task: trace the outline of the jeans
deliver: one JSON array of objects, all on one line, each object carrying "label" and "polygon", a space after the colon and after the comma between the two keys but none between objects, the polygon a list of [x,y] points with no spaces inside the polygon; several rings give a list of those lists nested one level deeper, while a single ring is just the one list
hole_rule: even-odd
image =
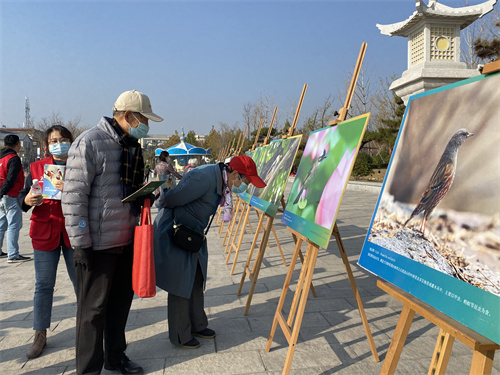
[{"label": "jeans", "polygon": [[54,288],[56,280],[56,274],[61,252],[62,252],[70,279],[76,294],[76,283],[75,285],[76,275],[73,257],[74,251],[65,245],[61,234],[61,242],[59,247],[51,251],[34,250],[35,280],[36,280],[34,298],[34,307],[33,330],[43,330],[50,327]]},{"label": "jeans", "polygon": [[19,254],[19,247],[18,243],[19,233],[22,227],[22,210],[18,203],[17,198],[5,195],[0,199],[0,250],[1,252],[5,233],[7,233],[7,247],[8,259],[16,258]]}]

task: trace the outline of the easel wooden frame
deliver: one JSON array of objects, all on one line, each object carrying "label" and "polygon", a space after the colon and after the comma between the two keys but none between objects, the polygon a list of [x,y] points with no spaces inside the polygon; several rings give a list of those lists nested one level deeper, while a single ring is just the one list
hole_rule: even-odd
[{"label": "easel wooden frame", "polygon": [[[242,276],[237,294],[237,296],[240,296],[247,275],[251,283],[244,313],[245,317],[247,315],[250,307],[261,266],[263,261],[266,247],[270,234],[271,229],[276,236],[273,225],[274,217],[266,214],[256,208],[256,210],[261,212],[262,216],[259,216],[259,222],[247,259]],[[262,237],[258,251],[252,267],[250,267],[255,246],[257,241],[260,228],[263,228],[263,232]],[[311,281],[310,289],[315,298],[317,294]],[[304,263],[304,258],[300,248],[298,254],[302,263]],[[282,259],[286,266],[286,262],[280,247],[279,248]],[[263,227],[263,220],[267,217],[266,225]],[[293,237],[296,244],[297,242],[297,238],[294,234]],[[235,262],[233,266],[234,269]]]},{"label": "easel wooden frame", "polygon": [[[233,247],[231,243],[231,239],[233,235],[234,225],[235,221],[238,219],[236,214],[237,210],[235,208],[234,213],[233,220],[227,230],[223,243],[226,246],[225,253],[229,253],[226,259],[226,264],[228,264],[230,255]],[[271,120],[267,135],[264,141],[264,143],[260,146],[264,146],[268,143],[278,107],[276,106],[274,110],[273,116]],[[246,223],[240,230],[244,233],[246,229]],[[257,137],[252,148],[252,150],[255,148],[258,137]],[[229,242],[227,246],[226,244],[226,239],[229,233]],[[262,117],[261,123],[259,129],[259,133],[264,120]],[[247,221],[250,227],[250,231],[253,233],[250,222]],[[231,271],[231,276],[234,272],[234,265]],[[241,221],[239,221],[238,227],[237,231],[240,227]],[[241,240],[243,239],[241,232],[240,234]],[[237,198],[238,200],[242,200],[238,197]],[[246,132],[246,126],[245,128],[245,134]],[[243,215],[243,212],[240,213]],[[239,252],[239,246],[238,249]]]},{"label": "easel wooden frame", "polygon": [[[230,273],[233,276],[236,265],[239,253],[245,232],[246,225],[248,224],[252,233],[253,233],[249,219],[249,214],[252,208],[254,208],[257,214],[259,223],[256,230],[252,244],[250,248],[250,254],[252,254],[258,239],[259,234],[261,229],[264,230],[264,228],[262,225],[261,214],[263,216],[272,217],[257,208],[250,205],[247,205],[245,216],[237,242],[235,242],[237,236],[233,237],[233,241],[229,246],[229,253],[226,247],[227,256],[226,260],[226,264],[228,264],[232,250],[235,249],[235,256],[233,260],[233,264]],[[275,230],[271,221],[271,230],[273,233],[279,253],[286,268],[287,264],[284,255]],[[268,240],[265,246],[271,247],[271,246]],[[238,226],[237,231],[240,229]]]},{"label": "easel wooden frame", "polygon": [[[270,216],[256,208],[257,212],[262,212],[262,217],[259,218],[259,224],[254,237],[248,256],[242,276],[237,294],[239,297],[246,277],[248,274],[251,285],[247,301],[244,315],[247,315],[251,302],[260,270],[270,234],[270,231],[273,231],[277,242],[278,248],[281,254],[283,261],[286,266],[286,262],[273,225],[274,217]],[[287,138],[293,136],[294,130],[295,130],[305,94],[307,90],[307,84],[304,84],[295,113],[293,122],[287,134],[281,138]],[[250,268],[255,245],[258,238],[260,228],[264,228],[263,236],[255,260],[251,269]],[[239,251],[239,246],[236,250],[236,253],[231,272],[233,274]],[[265,216],[268,218],[265,227],[261,225]],[[270,125],[272,126],[276,113],[276,108]],[[317,297],[313,286],[311,284],[313,296]],[[284,210],[284,201],[282,196],[281,200]],[[300,251],[300,257],[303,262],[303,256]],[[271,126],[268,135],[270,134]]]},{"label": "easel wooden frame", "polygon": [[257,132],[256,137],[254,141],[254,143],[250,151],[254,151],[258,143],[258,141],[260,134],[264,119],[265,118],[261,118],[260,124]]},{"label": "easel wooden frame", "polygon": [[[318,245],[313,243],[303,236],[291,228],[287,227],[297,239],[296,245],[282,291],[277,309],[274,317],[272,326],[265,350],[269,353],[272,343],[278,322],[289,344],[289,347],[283,371],[283,374],[288,374],[290,370],[307,300],[309,290],[319,249]],[[379,358],[357,287],[343,243],[336,222],[332,232],[336,240],[357,305],[370,348],[375,361],[378,362]],[[292,303],[288,319],[285,320],[282,311],[288,290],[302,242],[308,243],[305,257]],[[329,125],[334,125],[346,119],[361,67],[366,49],[367,44],[363,42],[360,51],[347,96],[344,106],[339,112],[339,117],[335,120],[330,122]]]},{"label": "easel wooden frame", "polygon": [[480,374],[489,375],[492,370],[495,351],[500,349],[499,345],[487,339],[465,326],[459,323],[413,296],[386,282],[378,280],[377,286],[404,304],[381,370],[379,374],[394,374],[415,314],[417,313],[440,328],[428,374],[430,375],[445,374],[454,341],[457,339],[473,350],[472,362],[470,370],[471,375]]}]

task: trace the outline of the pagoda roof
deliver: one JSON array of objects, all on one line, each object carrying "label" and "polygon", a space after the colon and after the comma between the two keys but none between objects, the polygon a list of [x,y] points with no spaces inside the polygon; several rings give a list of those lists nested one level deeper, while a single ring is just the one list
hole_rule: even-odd
[{"label": "pagoda roof", "polygon": [[456,8],[449,7],[438,3],[437,0],[429,0],[428,6],[421,0],[415,0],[416,4],[416,11],[406,20],[392,24],[384,25],[378,24],[376,25],[380,30],[382,34],[392,36],[408,36],[413,27],[424,20],[430,20],[434,19],[439,20],[449,19],[460,23],[460,28],[463,29],[492,10],[498,0],[489,0],[483,3],[475,5]]}]

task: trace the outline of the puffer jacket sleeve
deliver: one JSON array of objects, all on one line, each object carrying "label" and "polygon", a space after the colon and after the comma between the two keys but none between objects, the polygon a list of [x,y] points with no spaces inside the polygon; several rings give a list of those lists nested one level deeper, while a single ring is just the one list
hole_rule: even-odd
[{"label": "puffer jacket sleeve", "polygon": [[96,153],[93,149],[91,139],[82,136],[86,133],[83,133],[72,145],[69,151],[66,169],[64,190],[62,196],[62,207],[65,218],[66,229],[70,239],[71,244],[73,248],[87,248],[92,246],[92,242],[90,234],[89,209],[90,193],[93,181],[96,174]]}]

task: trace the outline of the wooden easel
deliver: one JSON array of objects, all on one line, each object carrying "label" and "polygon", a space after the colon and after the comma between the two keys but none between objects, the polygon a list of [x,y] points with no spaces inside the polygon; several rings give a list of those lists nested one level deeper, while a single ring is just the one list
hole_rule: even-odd
[{"label": "wooden easel", "polygon": [[[247,315],[251,302],[260,270],[270,234],[271,229],[275,235],[277,241],[277,237],[273,225],[274,217],[266,214],[262,211],[262,217],[260,217],[259,223],[247,260],[237,294],[239,297],[247,275],[251,281],[251,285],[244,314]],[[282,138],[287,138],[293,136],[300,112],[303,101],[307,88],[307,84],[304,84],[303,88],[295,114],[293,122],[287,134]],[[263,236],[254,262],[251,269],[250,266],[252,259],[254,248],[257,238],[259,232],[259,228],[264,228]],[[310,286],[314,297],[316,297],[316,293],[312,284]],[[302,262],[304,262],[304,258],[299,248],[299,255]],[[267,217],[266,226],[261,226],[265,217]],[[284,210],[285,206],[284,200],[282,195],[281,200]],[[279,247],[283,260],[286,264],[280,247]],[[236,256],[232,267],[234,269],[236,261]],[[297,242],[295,236],[293,241]]]},{"label": "wooden easel", "polygon": [[232,236],[232,232],[235,224],[238,220],[240,212],[240,207],[242,203],[245,203],[238,196],[235,203],[233,200],[233,216],[231,220],[228,224],[228,227],[225,234],[223,242],[223,245],[226,245],[226,242],[229,232]]},{"label": "wooden easel", "polygon": [[[258,237],[260,230],[264,230],[262,223],[263,216],[270,216],[266,214],[257,208],[250,205],[248,205],[245,214],[239,237],[236,243],[236,235],[230,245],[228,243],[229,251],[227,247],[226,250],[227,256],[226,260],[226,264],[228,264],[232,250],[235,249],[235,255],[232,266],[230,274],[233,276],[236,265],[239,253],[245,232],[245,228],[247,224],[248,224],[252,233],[253,233],[249,219],[249,214],[252,208],[254,208],[258,216],[259,224],[256,230],[252,244],[250,248],[250,253],[252,253],[255,247]],[[282,259],[286,268],[287,265],[282,249],[275,231],[273,226],[271,224],[271,231],[273,232],[276,243]],[[268,240],[266,244],[269,248],[271,246]],[[238,231],[239,227],[235,230]]]},{"label": "wooden easel", "polygon": [[392,285],[379,280],[377,286],[404,304],[385,359],[380,374],[394,374],[415,313],[417,313],[440,328],[440,330],[429,369],[428,375],[445,374],[454,341],[457,339],[473,350],[472,362],[470,370],[471,375],[480,374],[489,375],[492,370],[495,351],[500,349],[500,345],[497,344],[459,323],[413,296]]},{"label": "wooden easel", "polygon": [[[278,322],[289,344],[289,348],[287,354],[283,371],[283,375],[289,373],[307,301],[309,290],[312,282],[312,278],[319,249],[319,246],[291,228],[286,227],[297,239],[295,249],[289,267],[273,322],[271,330],[265,349],[269,353],[275,333]],[[346,253],[336,224],[333,231],[338,246],[341,253],[344,264],[356,301],[374,360],[378,363],[379,359],[375,345],[354,279]],[[303,242],[307,243],[306,253],[289,313],[288,319],[285,318],[282,312],[285,300],[300,250]]]},{"label": "wooden easel", "polygon": [[256,136],[254,143],[250,151],[254,151],[256,147],[260,134],[264,119],[265,118],[261,118],[261,120]]},{"label": "wooden easel", "polygon": [[[275,333],[278,322],[289,344],[289,347],[283,371],[283,374],[288,374],[290,370],[304,312],[318,254],[319,246],[291,228],[286,227],[297,239],[296,245],[282,291],[279,303],[276,311],[271,330],[265,349],[269,353]],[[357,287],[341,237],[335,222],[332,233],[336,240],[357,305],[374,360],[378,363],[379,359],[376,348]],[[308,243],[305,257],[292,303],[288,319],[285,319],[282,312],[285,300],[298,256],[301,248],[302,242]],[[345,120],[352,98],[366,49],[366,43],[363,42],[358,58],[347,97],[344,106],[339,112],[339,118],[329,123],[330,126]]]},{"label": "wooden easel", "polygon": [[[252,207],[248,203],[247,209],[244,220],[239,222],[236,232],[240,231],[237,243],[233,242],[228,243],[227,247],[225,252],[228,254],[226,260],[226,264],[228,264],[232,250],[235,249],[235,256],[230,274],[233,276],[238,256],[246,229],[246,225],[248,224],[252,233],[253,233],[249,219],[249,214]],[[278,107],[275,107],[272,119],[271,120],[266,138],[261,146],[264,146],[268,144],[270,136],[272,130]],[[286,267],[286,261],[283,254],[280,244],[273,226],[271,226],[279,250],[282,258]],[[251,249],[252,252],[256,243],[260,227],[256,230],[254,238]],[[252,148],[254,151],[257,141],[257,137]],[[259,134],[263,122],[262,118],[259,130]],[[260,210],[256,209],[257,214],[259,217],[259,211]],[[243,223],[243,226],[240,226],[240,223]],[[234,240],[236,240],[236,236],[235,234]],[[233,237],[231,233],[230,238]],[[303,96],[305,93],[303,90]],[[270,246],[268,242],[266,244]]]},{"label": "wooden easel", "polygon": [[271,133],[276,115],[278,108],[276,105],[275,107],[268,131],[266,137],[261,145],[261,146],[266,145],[269,143]]}]

